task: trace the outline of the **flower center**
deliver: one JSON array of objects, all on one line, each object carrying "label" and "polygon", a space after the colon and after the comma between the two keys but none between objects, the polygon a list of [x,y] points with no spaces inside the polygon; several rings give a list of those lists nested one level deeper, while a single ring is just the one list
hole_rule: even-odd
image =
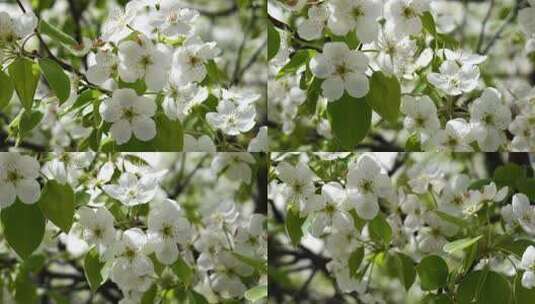
[{"label": "flower center", "polygon": [[361,7],[359,6],[358,6],[354,8],[352,12],[354,18],[358,18],[364,16],[364,13]]},{"label": "flower center", "polygon": [[171,225],[164,225],[162,229],[162,235],[166,237],[172,237],[173,233],[173,229],[172,229]]},{"label": "flower center", "polygon": [[371,192],[373,192],[373,187],[374,189],[373,182],[368,180],[364,180],[363,182],[362,180],[360,187],[362,191],[362,192],[366,193]]},{"label": "flower center", "polygon": [[201,61],[198,57],[194,56],[190,56],[189,59],[189,64],[194,65],[196,65],[200,63]]},{"label": "flower center", "polygon": [[127,108],[123,110],[123,118],[130,122],[135,118],[136,114],[132,108]]},{"label": "flower center", "polygon": [[143,67],[147,67],[147,66],[152,64],[153,63],[151,57],[148,55],[146,55],[141,58],[141,62],[140,62]]},{"label": "flower center", "polygon": [[323,211],[328,214],[331,215],[336,211],[336,207],[335,206],[331,204],[327,204],[324,208]]},{"label": "flower center", "polygon": [[10,183],[15,184],[19,181],[23,179],[23,176],[20,174],[15,170],[12,170],[7,172],[7,182]]},{"label": "flower center", "polygon": [[490,114],[488,114],[483,117],[483,121],[488,125],[492,125],[494,121],[493,116]]},{"label": "flower center", "polygon": [[409,6],[405,6],[402,10],[402,16],[408,19],[416,17],[416,13],[414,9]]},{"label": "flower center", "polygon": [[348,69],[343,65],[337,65],[336,68],[336,74],[340,76],[342,79],[346,76],[345,75],[348,71]]}]

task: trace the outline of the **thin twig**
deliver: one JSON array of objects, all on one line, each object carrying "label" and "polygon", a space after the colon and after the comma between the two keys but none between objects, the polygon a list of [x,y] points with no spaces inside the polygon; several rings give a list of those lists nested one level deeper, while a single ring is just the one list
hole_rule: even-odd
[{"label": "thin twig", "polygon": [[481,51],[481,47],[482,47],[485,36],[485,34],[486,26],[491,16],[492,12],[495,2],[495,0],[490,0],[489,8],[486,15],[483,20],[478,42],[476,49],[478,53]]},{"label": "thin twig", "polygon": [[520,0],[516,0],[515,5],[511,14],[509,17],[502,25],[491,39],[487,46],[484,48],[483,52],[480,52],[480,54],[487,54],[494,45],[496,42],[508,25],[512,24],[516,18],[518,14],[520,5]]}]

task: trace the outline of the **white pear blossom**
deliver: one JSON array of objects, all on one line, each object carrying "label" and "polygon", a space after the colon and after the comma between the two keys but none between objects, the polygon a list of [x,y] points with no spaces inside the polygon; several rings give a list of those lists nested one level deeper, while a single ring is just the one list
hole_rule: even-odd
[{"label": "white pear blossom", "polygon": [[415,35],[422,31],[422,24],[420,17],[425,12],[430,10],[429,0],[388,0],[385,5],[385,17],[388,23],[388,30],[391,30],[401,36]]},{"label": "white pear blossom", "polygon": [[193,234],[191,225],[184,215],[178,204],[174,201],[167,199],[162,202],[152,206],[147,220],[148,226],[147,235],[148,243],[154,250],[159,261],[167,265],[173,264],[177,260],[179,253],[177,244],[182,244],[186,245],[190,240],[191,235]]},{"label": "white pear blossom", "polygon": [[175,53],[173,57],[172,69],[171,73],[172,77],[176,77],[185,83],[190,82],[199,82],[203,81],[207,74],[207,71],[205,65],[208,61],[215,58],[221,51],[216,46],[216,42],[204,43],[195,37],[193,37],[186,40],[183,47],[179,48]]},{"label": "white pear blossom", "polygon": [[454,95],[452,96],[460,95],[464,93],[468,93],[474,90],[478,84],[480,73],[478,67],[470,64],[460,65],[455,61],[447,60],[442,63],[439,69],[440,73],[430,73],[427,75],[427,79],[430,83],[449,95]]},{"label": "white pear blossom", "polygon": [[255,138],[252,139],[249,144],[248,148],[248,152],[269,152],[269,148],[268,127],[264,126],[259,129],[259,130]]},{"label": "white pear blossom", "polygon": [[297,32],[300,37],[306,40],[313,40],[321,38],[324,29],[326,24],[329,17],[329,11],[326,5],[319,5],[315,6],[311,6],[308,11],[308,18],[301,22],[297,27]]},{"label": "white pear blossom", "polygon": [[91,245],[95,245],[99,253],[102,254],[107,251],[113,245],[116,238],[116,231],[114,225],[114,217],[106,208],[100,207],[102,208],[93,209],[86,207],[82,207],[78,210],[79,222],[83,228],[82,232],[83,238],[86,241]]},{"label": "white pear blossom", "polygon": [[238,227],[235,240],[236,244],[235,248],[238,253],[247,256],[267,256],[267,235],[266,231],[267,219],[265,215],[261,214],[253,214],[246,225]]},{"label": "white pear blossom", "polygon": [[213,141],[209,136],[203,135],[198,138],[196,138],[188,134],[184,134],[184,145],[183,150],[186,152],[212,152],[210,153],[216,152],[216,147]]},{"label": "white pear blossom", "polygon": [[322,89],[322,95],[330,101],[335,101],[341,98],[346,90],[350,96],[357,98],[365,96],[369,90],[369,81],[365,74],[369,60],[362,52],[355,50],[350,50],[348,46],[343,42],[332,42],[324,44],[323,51],[310,60],[310,68],[313,74],[317,77],[324,80],[321,85]]},{"label": "white pear blossom", "polygon": [[434,134],[431,134],[431,138],[429,142],[430,146],[430,149],[442,151],[471,152],[474,150],[469,144],[474,141],[469,124],[463,118],[456,118],[458,119],[453,119],[447,122],[444,130],[436,130]]},{"label": "white pear blossom", "polygon": [[390,179],[375,159],[368,155],[364,154],[358,158],[356,164],[350,166],[347,178],[346,186],[348,190],[348,199],[353,205],[358,215],[365,220],[371,220],[378,214],[379,210],[378,198],[390,198],[393,193],[393,190]]},{"label": "white pear blossom", "polygon": [[224,172],[227,177],[232,180],[236,181],[240,181],[248,184],[251,182],[252,172],[250,165],[255,164],[256,161],[253,155],[249,153],[230,153],[223,153],[217,154],[214,158],[212,162],[212,168],[217,172]]},{"label": "white pear blossom", "polygon": [[68,182],[74,184],[78,181],[77,180],[81,174],[81,169],[88,167],[93,159],[94,155],[90,152],[71,153],[63,153],[54,153],[54,159],[48,162],[43,165],[42,172],[50,178],[54,179],[63,184]]},{"label": "white pear blossom", "polygon": [[33,157],[17,153],[5,152],[0,152],[0,209],[8,207],[12,205],[18,197],[21,202],[27,204],[32,204],[36,203],[40,196],[41,188],[36,179],[39,176],[40,166],[37,160]]},{"label": "white pear blossom", "polygon": [[488,152],[497,151],[502,144],[506,141],[504,130],[508,127],[511,122],[511,112],[508,106],[502,102],[500,93],[496,89],[488,88],[484,90],[481,96],[474,101],[470,108],[470,122],[473,133],[482,151]]},{"label": "white pear blossom", "polygon": [[125,205],[130,207],[133,206],[147,203],[153,199],[156,193],[159,180],[162,175],[162,172],[144,174],[140,179],[133,173],[125,172],[121,174],[118,180],[118,184],[110,184],[102,186],[104,191],[113,198],[118,200]]},{"label": "white pear blossom", "polygon": [[328,20],[328,27],[336,35],[344,36],[349,32],[356,29],[356,34],[359,40],[365,43],[367,43],[377,39],[379,27],[377,20],[382,15],[382,2],[375,0],[334,0],[329,2],[329,6],[331,10],[331,14]]},{"label": "white pear blossom", "polygon": [[513,214],[514,217],[526,232],[535,235],[535,206],[531,206],[529,199],[524,193],[518,193],[513,196],[512,202]]},{"label": "white pear blossom", "polygon": [[167,117],[172,120],[176,120],[177,118],[182,121],[189,115],[194,107],[200,104],[208,98],[208,90],[194,83],[182,84],[171,76],[167,88],[164,90],[165,96],[162,106]]},{"label": "white pear blossom", "polygon": [[527,109],[524,113],[520,113],[509,125],[509,130],[514,136],[511,145],[513,151],[519,151],[526,152],[535,151],[535,108],[531,109]]},{"label": "white pear blossom", "polygon": [[132,228],[123,232],[119,240],[114,245],[115,260],[111,269],[110,278],[125,290],[136,290],[145,291],[149,289],[152,283],[151,277],[154,273],[154,266],[150,258],[146,255],[147,251],[147,237],[141,229],[136,228]]},{"label": "white pear blossom", "polygon": [[7,43],[13,43],[17,40],[24,38],[33,33],[37,26],[38,20],[34,13],[30,11],[25,13],[12,16],[7,12],[1,10],[0,15],[0,44]]},{"label": "white pear blossom", "polygon": [[133,134],[138,139],[142,141],[146,141],[150,140],[156,136],[156,124],[152,118],[156,112],[156,105],[154,101],[148,98],[142,96],[138,96],[134,90],[130,89],[119,89],[113,92],[112,98],[104,101],[100,106],[100,110],[103,120],[112,123],[110,131],[112,136],[118,144],[123,144],[129,141]]},{"label": "white pear blossom", "polygon": [[275,169],[278,175],[278,177],[284,184],[284,195],[286,196],[289,203],[302,203],[314,194],[315,187],[313,181],[318,178],[304,162],[299,162],[294,166],[286,162],[280,162]]},{"label": "white pear blossom", "polygon": [[127,3],[124,10],[122,8],[118,7],[111,8],[108,16],[102,27],[102,38],[104,41],[108,41],[116,43],[125,38],[132,32],[129,26],[131,26],[132,22],[137,15],[139,7],[139,1],[132,1]]},{"label": "white pear blossom", "polygon": [[159,9],[151,18],[149,22],[153,27],[158,29],[163,35],[170,37],[174,37],[178,35],[189,35],[192,29],[192,23],[198,18],[199,14],[196,10],[182,7],[181,3],[177,1],[166,1],[161,3]]},{"label": "white pear blossom", "polygon": [[424,139],[426,139],[440,128],[440,122],[439,120],[436,106],[431,98],[427,96],[420,97],[404,96],[402,100],[401,110],[406,116],[404,120],[404,127],[410,132],[417,132],[422,134]]},{"label": "white pear blossom", "polygon": [[135,41],[128,40],[119,44],[119,65],[118,67],[119,75],[123,81],[130,83],[137,81],[135,80],[143,79],[148,89],[157,91],[162,89],[168,81],[168,71],[171,66],[171,62],[169,52],[162,44],[154,45],[148,37],[142,35]]},{"label": "white pear blossom", "polygon": [[248,265],[243,263],[230,253],[228,252],[222,252],[217,257],[217,266],[215,272],[209,276],[212,283],[212,288],[219,293],[225,298],[240,297],[247,289],[240,277],[245,277],[250,276],[254,272],[253,268]]},{"label": "white pear blossom", "polygon": [[255,124],[256,110],[253,104],[239,104],[227,99],[222,99],[216,108],[217,112],[211,112],[206,114],[206,119],[211,126],[218,129],[228,135],[235,136],[248,131],[252,129]]},{"label": "white pear blossom", "polygon": [[313,219],[311,223],[310,232],[314,237],[319,237],[324,233],[327,228],[336,227],[353,226],[353,221],[351,216],[348,212],[348,209],[346,203],[346,191],[339,183],[331,182],[324,185],[321,190],[321,195],[314,195],[308,200],[303,211],[305,215],[311,214]]},{"label": "white pear blossom", "polygon": [[443,49],[444,55],[448,61],[454,61],[460,66],[478,65],[484,62],[488,57],[484,55],[473,54],[468,51],[462,49],[454,50],[447,49]]},{"label": "white pear blossom", "polygon": [[116,56],[110,51],[99,51],[96,55],[95,59],[96,63],[88,68],[86,76],[89,81],[97,85],[101,85],[102,84],[112,77],[112,75],[118,71],[118,64]]},{"label": "white pear blossom", "polygon": [[526,249],[522,256],[521,266],[525,271],[522,276],[521,284],[525,288],[530,289],[535,287],[535,247],[530,245]]}]

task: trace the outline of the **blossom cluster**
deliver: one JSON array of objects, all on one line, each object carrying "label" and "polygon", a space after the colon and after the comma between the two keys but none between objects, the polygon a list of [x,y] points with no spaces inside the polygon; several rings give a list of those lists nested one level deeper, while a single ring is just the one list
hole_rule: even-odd
[{"label": "blossom cluster", "polygon": [[[407,154],[389,153],[301,153],[297,154],[272,154],[273,178],[269,184],[269,196],[275,211],[285,214],[287,228],[295,224],[291,221],[298,217],[303,235],[288,228],[289,239],[282,236],[281,243],[290,242],[304,246],[319,256],[315,259],[325,259],[328,272],[343,293],[351,294],[364,303],[388,303],[394,299],[400,300],[407,296],[401,291],[405,289],[391,279],[381,280],[382,275],[398,277],[398,272],[388,270],[392,257],[401,254],[410,261],[410,265],[417,264],[429,256],[439,256],[446,260],[452,272],[491,270],[510,278],[521,277],[521,287],[531,290],[535,285],[535,246],[532,240],[535,230],[535,208],[531,203],[533,196],[529,186],[522,187],[506,181],[516,179],[510,169],[519,167],[510,164],[498,169],[490,179],[472,169],[484,154],[411,153]],[[405,266],[399,270],[399,282],[409,289],[413,282],[407,277],[407,269],[414,266]],[[462,251],[479,242],[479,252],[475,245],[475,257],[470,257],[470,251]],[[468,260],[474,263],[469,270],[461,265]],[[411,288],[416,297],[422,297],[422,290]],[[451,287],[449,298],[461,290]],[[425,290],[425,277],[420,277],[421,289]],[[512,250],[507,242],[516,243],[519,247]],[[275,228],[269,232],[277,235]]]},{"label": "blossom cluster", "polygon": [[[6,101],[1,106],[12,128],[6,131],[19,145],[23,140],[31,143],[47,145],[46,149],[65,150],[79,149],[108,150],[109,141],[116,144],[115,150],[132,151],[136,145],[153,146],[152,151],[170,150],[158,144],[158,135],[162,136],[169,128],[180,129],[179,133],[168,139],[178,143],[173,150],[214,152],[216,150],[267,151],[267,134],[260,126],[262,118],[260,90],[243,82],[249,68],[255,68],[256,56],[244,69],[242,54],[236,59],[236,54],[226,54],[228,35],[220,35],[222,46],[214,41],[205,42],[204,38],[215,39],[205,30],[216,31],[210,27],[198,9],[206,10],[194,1],[165,0],[159,1],[133,0],[122,6],[112,1],[107,2],[103,10],[89,6],[83,17],[99,27],[84,29],[80,23],[85,21],[76,19],[78,41],[61,31],[60,25],[69,26],[62,14],[69,13],[69,4],[60,1],[35,15],[31,6],[21,4],[24,15],[16,5],[1,7],[0,22],[0,63],[6,68],[22,58],[39,59],[45,57],[57,62],[69,79],[70,89],[65,100],[57,96],[56,88],[49,78],[39,86],[33,106],[24,107],[34,121],[30,126],[19,124],[11,115],[23,116],[24,95],[16,90],[22,104]],[[244,37],[243,55],[257,43]],[[49,54],[38,55],[39,43],[47,49]],[[233,80],[226,74],[231,74],[226,67],[236,65]],[[232,22],[228,27],[239,30],[239,23]],[[19,132],[12,132],[14,127],[20,128]],[[234,146],[226,145],[233,141]]]},{"label": "blossom cluster", "polygon": [[[43,204],[66,203],[57,201],[43,201],[50,183],[56,183],[73,190],[76,195],[73,223],[68,231],[60,231],[53,215],[46,226],[46,235],[59,237],[47,237],[33,255],[46,254],[61,259],[77,259],[85,256],[84,270],[91,285],[91,273],[100,272],[102,277],[95,290],[109,278],[122,291],[121,303],[138,303],[150,293],[155,301],[159,301],[152,289],[165,296],[165,291],[181,289],[188,296],[200,297],[211,302],[243,298],[246,291],[258,285],[267,284],[263,265],[267,262],[266,215],[255,212],[254,192],[257,184],[253,171],[262,170],[260,161],[250,153],[225,153],[212,155],[203,153],[168,153],[102,154],[86,152],[82,153],[56,153],[37,157],[15,153],[0,153],[0,206],[2,214],[22,204],[30,206],[37,204],[46,216],[50,216]],[[5,298],[21,292],[15,283],[15,290],[4,289]],[[98,268],[87,262],[90,257],[95,257]],[[9,254],[14,251],[8,251],[2,245],[0,254]],[[59,200],[67,200],[68,193],[61,193]],[[67,252],[58,251],[58,244],[62,244]],[[17,249],[8,236],[7,244]],[[26,227],[35,231],[37,227]],[[8,227],[3,230],[9,235]],[[45,184],[43,191],[40,182]]]},{"label": "blossom cluster", "polygon": [[[329,0],[320,2],[302,1],[269,1],[269,10],[274,33],[280,37],[280,46],[274,46],[278,53],[270,61],[269,99],[270,120],[283,126],[273,146],[285,148],[305,146],[307,137],[300,135],[312,133],[327,143],[321,149],[340,149],[334,142],[340,141],[345,128],[333,130],[333,126],[357,127],[330,109],[336,104],[342,104],[347,95],[354,102],[366,103],[374,110],[370,128],[364,123],[357,125],[361,129],[371,128],[369,134],[382,136],[389,145],[410,146],[413,150],[436,151],[531,151],[535,148],[533,88],[527,76],[532,68],[533,40],[533,2],[525,6],[513,1],[470,3],[463,8],[461,3],[448,1],[406,0],[367,1],[355,0]],[[509,19],[496,17],[498,8],[509,9]],[[390,88],[385,82],[375,79],[377,75],[387,75]],[[375,144],[375,136],[371,136],[362,143]],[[363,119],[363,114],[353,113],[356,119]],[[358,137],[361,131],[352,136]]]}]

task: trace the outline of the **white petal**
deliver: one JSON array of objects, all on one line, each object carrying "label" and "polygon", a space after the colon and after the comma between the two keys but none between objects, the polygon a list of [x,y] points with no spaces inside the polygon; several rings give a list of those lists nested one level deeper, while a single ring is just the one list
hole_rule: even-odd
[{"label": "white petal", "polygon": [[149,118],[142,117],[140,118],[135,118],[132,124],[133,131],[136,137],[142,141],[146,141],[150,140],[156,136],[156,126],[155,121]]},{"label": "white petal", "polygon": [[39,198],[41,189],[39,184],[36,180],[30,179],[25,179],[16,185],[17,196],[20,198],[21,202],[28,204],[32,204],[36,203]]},{"label": "white petal", "polygon": [[112,124],[110,131],[110,132],[112,136],[119,145],[123,144],[129,141],[132,135],[132,128],[128,121],[124,120],[120,120]]},{"label": "white petal", "polygon": [[326,97],[328,101],[335,101],[339,99],[343,96],[344,92],[344,83],[341,78],[337,77],[333,77],[335,78],[329,78],[323,81],[322,86],[321,84],[322,89],[322,93],[324,97]]},{"label": "white petal", "polygon": [[13,204],[16,198],[16,191],[12,184],[0,184],[0,209],[5,208]]}]

